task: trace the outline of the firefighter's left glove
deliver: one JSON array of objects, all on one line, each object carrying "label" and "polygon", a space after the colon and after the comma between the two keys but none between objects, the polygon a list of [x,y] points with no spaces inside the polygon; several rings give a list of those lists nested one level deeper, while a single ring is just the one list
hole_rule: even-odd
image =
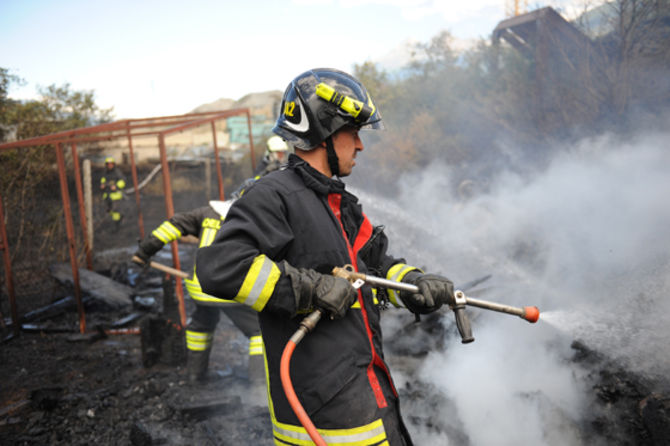
[{"label": "firefighter's left glove", "polygon": [[357,290],[345,279],[330,275],[322,274],[310,269],[297,269],[284,261],[284,268],[286,275],[290,278],[295,298],[296,313],[311,311],[318,308],[324,311],[333,319],[342,318],[357,299]]},{"label": "firefighter's left glove", "polygon": [[426,314],[436,311],[444,304],[452,305],[455,303],[453,287],[453,283],[448,279],[438,275],[421,273],[415,270],[408,273],[403,277],[402,282],[409,283],[417,286],[419,290],[418,294],[405,291],[400,293],[400,298],[408,309],[414,313]]},{"label": "firefighter's left glove", "polygon": [[135,253],[133,257],[133,261],[138,264],[143,265],[144,265],[148,264],[150,260],[150,256],[140,247]]},{"label": "firefighter's left glove", "polygon": [[136,263],[141,264],[148,265],[152,256],[163,247],[163,243],[155,237],[149,236],[140,242],[137,250],[134,255],[136,257],[140,259],[142,263],[138,262],[135,258]]}]

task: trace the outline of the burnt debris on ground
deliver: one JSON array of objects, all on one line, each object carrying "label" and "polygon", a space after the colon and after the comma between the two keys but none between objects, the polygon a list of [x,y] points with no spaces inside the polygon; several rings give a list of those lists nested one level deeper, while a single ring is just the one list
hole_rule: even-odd
[{"label": "burnt debris on ground", "polygon": [[[217,327],[207,383],[192,386],[187,380],[183,334],[170,322],[178,320],[173,281],[158,271],[139,267],[129,260],[134,250],[133,246],[106,251],[97,257],[98,271],[87,273],[84,297],[88,334],[79,334],[77,308],[66,269],[55,264],[51,271],[61,284],[50,302],[23,315],[21,335],[11,338],[11,326],[5,327],[0,352],[0,370],[4,379],[0,388],[0,443],[21,445],[55,444],[80,445],[96,444],[167,445],[272,445],[272,432],[264,386],[251,382],[247,367],[247,340],[225,316]],[[565,359],[584,369],[592,392],[592,408],[575,427],[579,432],[580,444],[659,445],[670,444],[670,393],[666,388],[624,368],[578,340],[572,346],[574,357]],[[395,326],[385,328],[386,355],[393,371],[400,376],[414,376],[430,352],[446,350],[456,334],[452,316],[434,314],[414,323],[412,315],[389,311],[383,316]],[[473,444],[459,419],[456,404],[434,386],[418,378],[398,383],[404,414],[418,444],[436,435],[462,445]],[[195,245],[179,244],[184,265],[191,264]],[[100,279],[115,293],[99,293],[95,284]],[[169,253],[160,253],[155,260],[169,264]],[[187,315],[193,309],[187,296]],[[478,324],[476,312],[472,314],[473,323]],[[402,336],[393,335],[398,329]]]},{"label": "burnt debris on ground", "polygon": [[[247,370],[247,339],[223,316],[216,331],[208,381],[203,384],[191,384],[186,380],[184,335],[170,321],[179,321],[172,281],[166,281],[163,273],[138,267],[127,260],[131,257],[123,253],[99,273],[90,272],[87,283],[82,282],[87,328],[87,334],[79,334],[76,303],[72,295],[57,298],[52,303],[23,315],[21,335],[11,336],[11,325],[4,332],[0,352],[3,381],[0,387],[0,443],[20,445],[55,444],[80,445],[98,444],[167,445],[202,444],[222,445],[227,444],[272,445],[271,428],[263,386],[250,381]],[[113,282],[114,297],[98,295],[94,282],[101,280],[98,274]],[[64,269],[56,265],[52,272],[62,276]],[[129,291],[128,304],[123,302],[123,291]],[[59,279],[67,289],[67,276]]]}]

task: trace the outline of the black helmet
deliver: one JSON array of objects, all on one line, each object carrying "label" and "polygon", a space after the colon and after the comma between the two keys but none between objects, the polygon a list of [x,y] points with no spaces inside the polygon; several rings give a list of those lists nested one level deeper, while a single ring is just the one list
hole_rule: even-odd
[{"label": "black helmet", "polygon": [[332,68],[317,68],[301,74],[291,82],[284,93],[279,116],[272,130],[296,148],[303,150],[311,150],[346,125],[361,128],[384,128],[381,116],[366,89],[359,81],[347,73]]}]

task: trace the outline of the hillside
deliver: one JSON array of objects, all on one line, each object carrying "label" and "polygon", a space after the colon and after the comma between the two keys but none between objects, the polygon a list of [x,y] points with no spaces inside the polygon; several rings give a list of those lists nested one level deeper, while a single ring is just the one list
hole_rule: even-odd
[{"label": "hillside", "polygon": [[221,98],[209,103],[203,104],[190,111],[190,113],[206,112],[216,110],[225,110],[235,108],[250,108],[252,115],[263,115],[268,118],[274,119],[282,98],[282,92],[278,90],[273,90],[269,91],[250,93],[237,100],[227,98]]}]

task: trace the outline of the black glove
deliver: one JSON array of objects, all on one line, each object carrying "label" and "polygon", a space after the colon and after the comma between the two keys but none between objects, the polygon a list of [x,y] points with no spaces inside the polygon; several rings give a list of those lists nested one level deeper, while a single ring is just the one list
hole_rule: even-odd
[{"label": "black glove", "polygon": [[320,308],[330,315],[331,319],[342,318],[357,299],[357,291],[346,279],[319,273],[310,269],[297,269],[284,261],[284,268],[286,275],[290,278],[296,302],[296,312],[310,311],[315,307]]},{"label": "black glove", "polygon": [[142,249],[138,249],[135,253],[132,260],[136,263],[142,265],[148,264],[150,260],[150,256],[147,255]]},{"label": "black glove", "polygon": [[137,259],[133,259],[136,263],[141,264],[149,264],[151,257],[164,246],[163,242],[153,236],[149,236],[139,243],[138,250],[133,254],[143,262],[138,262]]},{"label": "black glove", "polygon": [[453,284],[449,279],[438,275],[430,274],[423,274],[417,271],[411,271],[403,277],[402,282],[409,283],[415,285],[419,288],[419,293],[413,293],[405,291],[400,293],[400,298],[408,309],[414,313],[427,314],[435,311],[445,304],[451,305],[455,303]]}]

